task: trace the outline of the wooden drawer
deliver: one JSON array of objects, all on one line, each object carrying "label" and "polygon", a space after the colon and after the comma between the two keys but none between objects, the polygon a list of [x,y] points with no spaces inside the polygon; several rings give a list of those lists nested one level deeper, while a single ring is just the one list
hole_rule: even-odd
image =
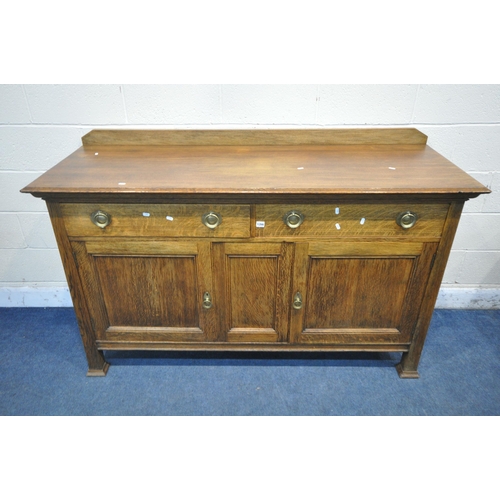
[{"label": "wooden drawer", "polygon": [[[256,206],[256,237],[263,237],[335,237],[428,237],[437,238],[441,236],[445,219],[449,208],[449,204],[365,204],[311,205],[263,205]],[[397,222],[398,215],[408,211],[416,214],[417,219],[413,227],[404,230]],[[283,218],[291,211],[302,214],[304,219],[302,223],[294,229],[287,226]]]},{"label": "wooden drawer", "polygon": [[[163,237],[211,237],[238,238],[250,236],[250,205],[213,205],[191,204],[89,204],[67,203],[61,205],[61,210],[69,237],[89,236],[96,237],[102,236]],[[212,229],[204,225],[201,217],[211,212],[216,213],[220,218],[220,224]],[[103,228],[97,226],[91,218],[98,210],[109,215],[109,224]]]}]

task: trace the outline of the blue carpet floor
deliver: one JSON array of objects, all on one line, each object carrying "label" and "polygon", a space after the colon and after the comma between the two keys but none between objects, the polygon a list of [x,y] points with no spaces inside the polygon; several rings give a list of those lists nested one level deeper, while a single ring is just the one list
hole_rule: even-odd
[{"label": "blue carpet floor", "polygon": [[394,368],[400,357],[398,353],[306,354],[139,353],[107,352],[106,356],[112,367],[105,378],[86,378],[87,365],[74,313],[72,308],[0,308],[0,415],[349,415],[500,415],[500,310],[435,310],[419,368],[420,380],[400,380]]}]

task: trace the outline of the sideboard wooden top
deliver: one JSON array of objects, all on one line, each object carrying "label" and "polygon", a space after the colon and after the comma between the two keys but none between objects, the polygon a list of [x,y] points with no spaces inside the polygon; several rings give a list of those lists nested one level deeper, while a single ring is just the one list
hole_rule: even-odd
[{"label": "sideboard wooden top", "polygon": [[45,198],[56,197],[64,194],[87,195],[107,194],[112,195],[141,194],[253,195],[305,194],[332,195],[405,195],[428,194],[467,198],[491,191],[425,144],[427,136],[414,129],[389,129],[329,130],[303,131],[282,130],[236,131],[93,131],[82,139],[85,145],[27,186],[21,191]]}]

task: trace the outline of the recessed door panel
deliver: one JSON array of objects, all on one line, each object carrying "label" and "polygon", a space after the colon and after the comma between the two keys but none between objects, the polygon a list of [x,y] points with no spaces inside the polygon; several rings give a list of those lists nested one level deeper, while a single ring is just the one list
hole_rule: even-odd
[{"label": "recessed door panel", "polygon": [[94,242],[73,242],[74,253],[78,263],[83,286],[87,289],[88,305],[92,315],[97,339],[116,342],[139,341],[193,341],[212,340],[216,334],[213,308],[203,308],[205,293],[213,294],[209,243],[163,242],[143,242],[131,240],[124,241],[117,239],[116,241]]},{"label": "recessed door panel", "polygon": [[277,243],[221,243],[214,245],[215,262],[220,271],[217,275],[219,295],[223,297],[224,306],[221,310],[221,324],[222,340],[233,342],[280,342],[288,340],[288,303],[290,294],[291,268],[293,245]]},{"label": "recessed door panel", "polygon": [[177,327],[195,327],[199,325],[197,297],[196,256],[135,257],[115,256],[97,256],[94,260],[111,326],[154,326]]},{"label": "recessed door panel", "polygon": [[291,341],[298,343],[341,343],[346,345],[388,343],[406,344],[410,342],[416,319],[417,306],[422,301],[437,245],[433,243],[370,242],[346,243],[324,242],[320,244],[298,243],[295,254],[293,293],[300,292],[302,299],[301,308],[291,310]]},{"label": "recessed door panel", "polygon": [[305,313],[305,329],[346,328],[397,328],[400,321],[403,303],[415,258],[335,258],[311,257],[309,261],[307,289],[307,301]]},{"label": "recessed door panel", "polygon": [[275,330],[276,324],[276,293],[278,273],[278,256],[242,256],[234,255],[228,257],[227,265],[230,278],[231,306],[231,328],[250,328]]}]

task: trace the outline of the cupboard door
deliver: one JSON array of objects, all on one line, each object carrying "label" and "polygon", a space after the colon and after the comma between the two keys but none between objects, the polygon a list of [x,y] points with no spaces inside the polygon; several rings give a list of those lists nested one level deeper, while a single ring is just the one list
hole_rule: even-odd
[{"label": "cupboard door", "polygon": [[72,243],[74,255],[77,262],[82,283],[85,288],[97,340],[126,342],[171,341],[196,341],[211,340],[216,332],[213,326],[213,308],[207,309],[206,293],[212,294],[210,251],[209,243],[191,242],[170,242],[116,241],[84,241]]},{"label": "cupboard door", "polygon": [[214,274],[217,280],[217,295],[221,304],[219,309],[220,319],[221,341],[236,342],[286,342],[288,335],[288,318],[293,250],[293,245],[288,243],[213,243],[214,259]]},{"label": "cupboard door", "polygon": [[293,294],[300,293],[301,303],[299,308],[292,308],[291,321],[291,341],[301,343],[329,343],[358,344],[389,343],[406,344],[410,342],[437,245],[432,243],[367,242],[359,243],[341,242],[337,243],[297,243],[295,256]]}]

